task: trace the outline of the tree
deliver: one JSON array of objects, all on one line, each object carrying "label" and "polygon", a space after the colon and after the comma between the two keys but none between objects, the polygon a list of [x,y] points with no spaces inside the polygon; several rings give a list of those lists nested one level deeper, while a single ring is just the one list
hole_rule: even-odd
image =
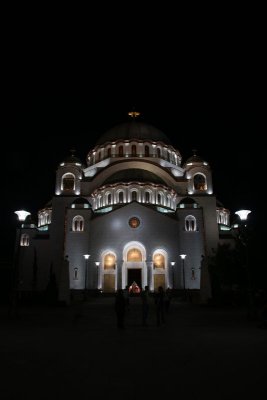
[{"label": "tree", "polygon": [[222,300],[226,293],[232,293],[235,288],[238,288],[241,292],[245,289],[246,283],[246,278],[245,263],[242,251],[241,252],[238,243],[234,248],[228,244],[222,244],[218,245],[217,250],[214,254],[214,256],[210,258],[209,266],[209,270],[211,278],[212,292],[213,298],[216,300]]}]

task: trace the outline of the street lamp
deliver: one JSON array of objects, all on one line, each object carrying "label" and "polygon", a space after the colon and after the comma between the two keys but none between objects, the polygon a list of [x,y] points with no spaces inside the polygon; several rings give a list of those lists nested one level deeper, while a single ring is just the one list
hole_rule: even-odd
[{"label": "street lamp", "polygon": [[90,255],[88,254],[84,254],[85,262],[85,266],[84,281],[84,299],[86,299],[86,292],[87,280],[88,266],[88,262]]},{"label": "street lamp", "polygon": [[172,289],[174,289],[175,282],[174,277],[174,270],[175,262],[173,261],[171,262],[170,263],[172,267]]},{"label": "street lamp", "polygon": [[17,216],[19,221],[22,222],[24,222],[28,215],[29,216],[31,213],[24,210],[19,210],[14,212]]},{"label": "street lamp", "polygon": [[14,264],[13,271],[14,276],[13,274],[12,296],[12,300],[11,309],[17,316],[18,310],[18,302],[20,294],[20,289],[21,279],[20,272],[21,274],[20,267],[20,246],[22,245],[21,240],[22,240],[21,236],[21,232],[22,224],[31,213],[28,212],[24,210],[19,210],[14,212],[17,216],[19,225],[18,226],[15,248]]},{"label": "street lamp", "polygon": [[249,263],[248,244],[248,235],[246,222],[249,214],[251,213],[251,210],[240,210],[235,212],[235,214],[239,216],[241,222],[238,226],[238,238],[242,244],[245,250],[245,267],[247,275],[247,279],[248,309],[248,318],[252,319],[255,315],[254,314],[254,298],[253,294],[252,283],[250,267]]},{"label": "street lamp", "polygon": [[95,262],[96,268],[96,278],[97,276],[96,283],[97,289],[99,289],[99,270],[100,262]]},{"label": "street lamp", "polygon": [[237,214],[239,217],[241,221],[246,221],[248,216],[249,213],[250,215],[251,211],[249,210],[238,210],[240,211],[236,211],[235,214]]},{"label": "street lamp", "polygon": [[180,254],[181,260],[182,258],[182,262],[183,278],[183,284],[184,298],[186,299],[185,283],[185,275],[184,262],[186,261],[184,261],[186,257],[186,254]]}]

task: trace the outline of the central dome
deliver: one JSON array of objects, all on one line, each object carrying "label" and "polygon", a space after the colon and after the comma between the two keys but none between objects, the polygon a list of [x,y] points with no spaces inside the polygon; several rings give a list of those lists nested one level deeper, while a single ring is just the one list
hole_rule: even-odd
[{"label": "central dome", "polygon": [[96,144],[99,145],[103,144],[107,142],[112,142],[120,140],[134,140],[132,139],[142,140],[159,141],[164,143],[168,145],[170,142],[164,133],[159,130],[152,125],[137,121],[134,120],[129,122],[120,124],[107,131],[105,134],[100,137]]}]

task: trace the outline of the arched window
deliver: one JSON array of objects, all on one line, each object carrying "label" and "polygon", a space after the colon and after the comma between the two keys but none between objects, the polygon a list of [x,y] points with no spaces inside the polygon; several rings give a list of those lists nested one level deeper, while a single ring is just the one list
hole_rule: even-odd
[{"label": "arched window", "polygon": [[196,231],[197,229],[196,218],[194,216],[190,215],[188,215],[187,217],[186,215],[185,222],[185,231]]},{"label": "arched window", "polygon": [[72,225],[72,230],[76,232],[84,231],[84,218],[82,216],[78,215],[73,218]]},{"label": "arched window", "polygon": [[124,197],[123,192],[119,192],[119,203],[123,203],[124,199]]},{"label": "arched window", "polygon": [[100,194],[97,199],[98,201],[98,207],[102,207],[102,197]]},{"label": "arched window", "polygon": [[206,177],[202,174],[199,173],[194,176],[194,186],[195,190],[203,191],[207,190]]},{"label": "arched window", "polygon": [[49,222],[49,215],[47,212],[45,215],[45,224],[48,224]]},{"label": "arched window", "polygon": [[132,191],[132,201],[137,201],[137,191],[133,190],[135,191]]},{"label": "arched window", "polygon": [[127,254],[127,261],[132,262],[141,262],[142,260],[142,254],[140,250],[135,248],[134,248],[130,250],[129,251]]},{"label": "arched window", "polygon": [[78,268],[74,268],[74,280],[78,280]]},{"label": "arched window", "polygon": [[145,156],[148,157],[149,157],[149,146],[147,145],[145,145]]},{"label": "arched window", "polygon": [[162,195],[163,194],[159,193],[157,195],[157,202],[158,204],[162,204]]},{"label": "arched window", "polygon": [[111,194],[109,193],[107,197],[107,204],[110,205],[111,203]]},{"label": "arched window", "polygon": [[150,192],[146,191],[145,194],[145,201],[146,203],[150,203]]},{"label": "arched window", "polygon": [[20,240],[20,246],[24,246],[23,247],[29,246],[29,235],[27,234],[22,234]]},{"label": "arched window", "polygon": [[114,254],[109,253],[105,255],[104,260],[104,269],[106,270],[111,269],[115,269],[116,263],[116,259]]},{"label": "arched window", "polygon": [[157,148],[157,155],[160,159],[161,157],[161,149],[159,148]]},{"label": "arched window", "polygon": [[123,157],[123,146],[119,146],[119,157]]},{"label": "arched window", "polygon": [[107,156],[110,157],[111,157],[111,148],[108,148],[107,152]]},{"label": "arched window", "polygon": [[61,184],[62,190],[70,191],[73,191],[75,188],[75,178],[73,174],[69,173],[68,173],[62,176],[62,186]]},{"label": "arched window", "polygon": [[153,263],[154,269],[159,268],[164,269],[165,267],[165,259],[164,255],[160,253],[156,253],[155,255],[154,253],[153,259]]},{"label": "arched window", "polygon": [[132,145],[132,156],[134,156],[135,158],[136,154],[136,145]]}]

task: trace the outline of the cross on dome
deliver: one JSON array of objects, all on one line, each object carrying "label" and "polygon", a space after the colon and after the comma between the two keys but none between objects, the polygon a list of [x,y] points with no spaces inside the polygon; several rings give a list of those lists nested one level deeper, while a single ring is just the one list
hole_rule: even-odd
[{"label": "cross on dome", "polygon": [[134,119],[135,119],[140,116],[140,112],[138,112],[133,109],[132,111],[128,112],[128,116],[129,116]]}]

